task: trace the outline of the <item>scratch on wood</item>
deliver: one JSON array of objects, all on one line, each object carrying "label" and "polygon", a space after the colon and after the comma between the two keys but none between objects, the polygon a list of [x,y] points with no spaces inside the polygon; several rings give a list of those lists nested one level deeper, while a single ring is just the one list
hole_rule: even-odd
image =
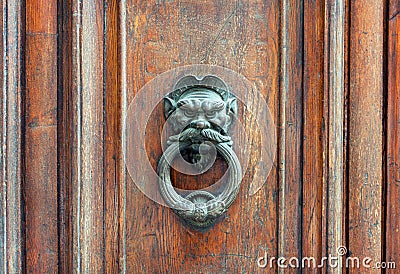
[{"label": "scratch on wood", "polygon": [[201,63],[203,63],[208,60],[210,54],[212,49],[213,49],[221,34],[226,27],[227,25],[238,9],[239,5],[239,2],[224,22],[217,34],[207,49],[205,56],[202,58]]},{"label": "scratch on wood", "polygon": [[394,19],[400,14],[400,10],[396,12],[389,18],[389,22],[390,21]]}]

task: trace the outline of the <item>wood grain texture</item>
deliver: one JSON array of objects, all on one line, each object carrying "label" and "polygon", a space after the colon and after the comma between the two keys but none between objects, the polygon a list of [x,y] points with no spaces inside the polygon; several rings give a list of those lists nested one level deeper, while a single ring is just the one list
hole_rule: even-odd
[{"label": "wood grain texture", "polygon": [[[344,172],[343,177],[343,190],[342,227],[342,245],[348,247],[348,234],[349,220],[348,216],[349,206],[348,200],[349,192],[349,178],[348,174],[349,166],[349,126],[350,121],[349,116],[350,109],[349,105],[350,95],[350,50],[350,39],[349,35],[350,31],[350,4],[351,0],[344,0],[344,6],[345,11],[344,20],[344,27],[345,31],[344,38],[344,109],[343,114],[344,118],[343,125],[343,168]],[[336,242],[340,241],[337,238]]]},{"label": "wood grain texture", "polygon": [[103,60],[104,55],[103,32],[104,16],[103,1],[69,1],[67,7],[72,11],[67,19],[71,21],[70,45],[68,54],[72,56],[65,72],[66,75],[70,75],[65,88],[71,90],[65,99],[70,112],[68,113],[70,141],[69,171],[71,186],[70,193],[71,201],[70,210],[71,218],[70,223],[71,229],[70,233],[72,248],[72,269],[79,273],[83,272],[100,273],[105,271],[104,220],[104,149],[103,135],[104,129]]},{"label": "wood grain texture", "polygon": [[118,55],[118,33],[119,29],[118,20],[118,14],[119,10],[116,1],[105,1],[105,28],[104,32],[105,36],[104,60],[105,78],[105,124],[104,135],[105,157],[104,161],[105,199],[104,209],[105,219],[105,261],[106,273],[115,273],[120,268],[119,263],[119,242],[120,238],[119,229],[119,220],[120,201],[119,197],[121,184],[122,180],[121,175],[121,167],[124,167],[121,143],[122,122],[121,97],[119,77],[120,73]]},{"label": "wood grain texture", "polygon": [[[127,38],[127,89],[129,102],[143,85],[161,73],[176,67],[191,64],[214,64],[230,68],[245,75],[267,99],[273,113],[277,118],[278,88],[278,49],[279,7],[276,1],[228,1],[180,1],[176,2],[146,1],[126,1],[127,18],[126,26]],[[264,250],[271,256],[277,256],[276,173],[272,172],[263,188],[251,198],[246,194],[251,178],[252,168],[250,163],[250,173],[243,182],[242,189],[236,201],[230,208],[226,218],[222,220],[210,231],[202,233],[194,231],[183,225],[172,211],[156,204],[142,194],[129,178],[127,183],[126,208],[127,272],[174,273],[253,272],[257,270],[257,256],[264,256]],[[161,155],[161,148],[154,140],[163,121],[155,118],[147,132],[150,150],[146,151],[154,165]],[[186,180],[186,185],[196,186],[200,182],[193,178]],[[156,108],[155,117],[162,117],[162,109]]]},{"label": "wood grain texture", "polygon": [[400,252],[398,240],[400,237],[400,208],[399,204],[400,196],[400,15],[400,1],[393,0],[389,2],[388,27],[388,82],[387,133],[387,186],[387,195],[386,202],[387,206],[386,229],[386,261],[391,262],[395,262],[397,266],[400,265]]},{"label": "wood grain texture", "polygon": [[[326,166],[327,184],[327,193],[326,195],[327,203],[326,220],[327,218],[326,249],[326,254],[331,254],[336,257],[338,248],[344,245],[343,223],[344,197],[344,120],[344,103],[345,57],[344,51],[345,41],[345,4],[343,0],[337,1],[327,1],[327,36],[326,40],[327,71],[325,75],[326,79],[326,94],[328,100],[327,105],[328,109],[327,120],[328,127],[326,152],[327,162]],[[328,273],[342,273],[342,266],[336,267],[328,267]]]},{"label": "wood grain texture", "polygon": [[[303,134],[303,203],[302,207],[303,211],[302,222],[302,257],[314,257],[317,261],[321,261],[323,242],[323,226],[322,211],[323,207],[324,167],[324,154],[323,156],[325,131],[324,110],[324,53],[325,45],[324,41],[325,19],[325,1],[304,1],[304,37],[303,106],[303,121],[304,125]],[[307,268],[303,271],[307,273],[315,273],[320,270]]]},{"label": "wood grain texture", "polygon": [[[381,1],[351,1],[350,71],[349,154],[349,216],[349,250],[353,256],[364,257],[371,257],[374,262],[381,262],[382,239],[381,235],[382,231],[382,185],[383,181],[382,172],[383,139],[382,128],[383,64],[383,6]],[[381,270],[375,270],[377,274]]]},{"label": "wood grain texture", "polygon": [[119,203],[120,187],[123,181],[120,176],[123,164],[121,149],[121,126],[122,118],[118,63],[118,7],[115,1],[87,1],[83,4],[79,1],[65,1],[59,5],[60,55],[60,88],[62,96],[59,100],[59,128],[58,137],[61,141],[60,158],[60,197],[59,201],[60,243],[60,272],[67,273],[71,271],[97,273],[103,272],[114,273],[119,269],[120,210]]},{"label": "wood grain texture", "polygon": [[57,1],[29,0],[25,2],[26,27],[26,33],[44,34],[42,35],[51,34],[57,34]]},{"label": "wood grain texture", "polygon": [[72,241],[73,237],[72,214],[72,194],[71,192],[72,186],[71,182],[72,178],[72,157],[74,156],[72,152],[72,143],[73,145],[72,132],[73,124],[70,118],[72,110],[71,100],[73,87],[72,86],[72,34],[73,30],[72,25],[72,3],[67,1],[61,1],[58,6],[58,35],[59,47],[58,56],[59,60],[58,69],[58,114],[58,149],[59,177],[58,175],[59,185],[58,189],[59,195],[58,203],[59,243],[59,273],[71,273],[73,268],[72,259]]},{"label": "wood grain texture", "polygon": [[[302,254],[302,213],[303,191],[303,153],[302,149],[303,119],[303,49],[303,28],[302,19],[304,8],[301,1],[281,1],[281,26],[280,33],[281,37],[280,54],[281,57],[280,64],[281,69],[280,74],[280,121],[279,150],[279,163],[280,167],[279,178],[279,202],[278,255],[287,258],[294,257],[301,258]],[[294,272],[298,270],[289,268],[288,272]],[[284,271],[281,267],[280,272]]]},{"label": "wood grain texture", "polygon": [[1,80],[2,94],[0,98],[1,122],[0,159],[0,172],[1,184],[0,201],[1,205],[0,210],[1,217],[0,226],[1,238],[0,243],[1,249],[0,254],[1,272],[6,273],[22,273],[24,260],[23,256],[24,250],[24,246],[22,220],[23,213],[22,204],[22,188],[21,186],[23,178],[22,164],[22,137],[23,111],[22,107],[23,93],[22,67],[23,61],[23,35],[22,33],[24,21],[23,14],[23,8],[20,1],[1,1],[1,50],[2,56],[1,61],[2,67]]},{"label": "wood grain texture", "polygon": [[46,5],[41,1],[28,1],[26,15],[26,74],[25,121],[26,125],[25,132],[25,177],[24,188],[26,244],[26,268],[28,273],[54,273],[58,271],[58,231],[57,224],[58,218],[57,185],[57,73],[57,1],[47,1]]},{"label": "wood grain texture", "polygon": [[[120,107],[121,117],[127,113],[127,61],[126,57],[128,53],[127,48],[127,6],[126,0],[121,0],[119,3],[119,10],[118,25],[119,29],[118,42],[118,59],[120,71],[119,79],[120,89]],[[127,195],[127,176],[128,178],[125,162],[121,164],[118,171],[120,188],[119,195],[119,237],[118,241],[119,247],[119,270],[122,274],[127,272],[127,231],[127,213],[126,209],[127,201],[126,199]],[[122,153],[126,153],[126,133],[124,129],[124,118],[122,118],[121,124],[120,142],[121,140]]]},{"label": "wood grain texture", "polygon": [[[314,257],[318,260],[323,256],[336,255],[338,246],[346,246],[352,257],[371,257],[373,262],[392,261],[399,265],[400,209],[399,203],[400,147],[399,0],[378,1],[344,0],[214,0],[184,1],[96,0],[31,1],[0,0],[1,57],[0,136],[0,177],[2,182],[0,196],[0,273],[267,273],[271,272],[310,273],[344,273],[346,268],[291,269],[259,267],[256,260],[261,256]],[[254,195],[248,194],[259,161],[260,135],[246,111],[258,111],[262,102],[254,100],[246,107],[241,104],[239,114],[243,121],[242,127],[250,133],[234,144],[236,150],[243,139],[252,144],[251,158],[237,200],[210,231],[200,232],[188,228],[170,209],[157,204],[141,193],[126,171],[123,150],[127,138],[123,122],[129,104],[143,86],[167,70],[193,64],[219,65],[244,75],[264,97],[276,122],[279,140],[276,163],[261,189]],[[160,103],[152,113],[146,129],[145,149],[154,170],[161,155],[160,130],[165,122]],[[227,164],[219,158],[210,172],[200,176],[189,176],[173,171],[172,179],[176,187],[196,189],[213,184],[226,170]],[[146,99],[149,103],[157,96],[148,93]],[[351,268],[348,272],[364,272],[368,270]],[[148,118],[142,113],[137,113],[136,119]]]},{"label": "wood grain texture", "polygon": [[[6,207],[4,206],[6,203],[5,188],[6,190],[5,178],[6,174],[5,170],[5,152],[4,137],[3,130],[4,132],[6,122],[4,118],[0,119],[1,141],[0,152],[1,158],[0,165],[1,187],[0,204],[1,202],[0,212],[1,216],[0,221],[0,235],[4,235],[6,230],[6,224],[4,216],[6,216]],[[0,29],[2,30],[0,34],[0,49],[3,57],[5,51],[3,38],[4,34],[4,22],[3,11],[4,13],[3,1],[1,1],[0,18]],[[6,259],[5,246],[6,246],[5,242],[6,238],[2,236],[0,243],[0,257],[1,269],[5,270]],[[0,99],[0,108],[2,116],[6,113],[3,106],[4,104],[5,96],[3,80],[5,75],[2,72],[1,77],[1,81],[0,85],[2,92]],[[4,59],[0,57],[0,64],[3,69],[4,67]]]}]

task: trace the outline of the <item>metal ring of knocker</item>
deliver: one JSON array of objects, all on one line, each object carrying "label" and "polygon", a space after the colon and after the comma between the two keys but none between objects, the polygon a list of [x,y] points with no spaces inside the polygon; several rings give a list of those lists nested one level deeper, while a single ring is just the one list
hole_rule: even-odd
[{"label": "metal ring of knocker", "polygon": [[[173,209],[175,213],[196,229],[203,229],[210,226],[225,212],[235,199],[239,191],[242,178],[242,172],[239,160],[232,148],[232,138],[226,133],[237,112],[237,102],[235,96],[229,92],[225,83],[216,76],[207,76],[199,79],[194,76],[184,76],[175,86],[175,90],[167,95],[164,102],[165,114],[177,134],[169,137],[168,146],[158,163],[157,171],[159,176],[159,185],[160,193],[167,205]],[[177,193],[172,184],[170,176],[171,163],[184,149],[192,149],[204,141],[212,142],[218,152],[228,164],[229,175],[227,184],[218,196],[203,190],[195,190],[184,197]]]}]

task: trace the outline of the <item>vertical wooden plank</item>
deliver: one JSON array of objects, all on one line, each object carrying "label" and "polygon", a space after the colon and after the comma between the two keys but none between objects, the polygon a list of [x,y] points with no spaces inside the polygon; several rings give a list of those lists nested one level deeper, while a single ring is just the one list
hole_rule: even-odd
[{"label": "vertical wooden plank", "polygon": [[[4,145],[3,132],[5,128],[5,120],[4,118],[6,113],[4,107],[4,103],[5,99],[4,94],[4,73],[2,73],[1,78],[0,85],[2,92],[0,99],[0,111],[2,118],[0,121],[0,131],[1,135],[0,148],[0,154],[1,158],[0,165],[1,187],[0,198],[0,212],[1,216],[0,221],[0,233],[1,237],[0,246],[0,258],[1,268],[4,273],[5,271],[6,256],[5,249],[6,245],[5,242],[5,237],[4,237],[6,229],[5,228],[6,220],[4,217],[6,216],[5,212],[6,206],[6,195],[5,170],[5,152]],[[0,49],[2,58],[0,58],[0,67],[5,71],[4,63],[5,59],[3,57],[6,51],[4,47],[5,47],[4,38],[4,8],[3,1],[1,1],[0,18],[0,30],[1,28],[0,37]]]},{"label": "vertical wooden plank", "polygon": [[119,211],[120,207],[119,198],[120,188],[123,177],[121,175],[121,169],[124,165],[121,147],[122,116],[121,105],[121,97],[119,81],[120,70],[118,60],[118,32],[119,28],[118,21],[118,6],[116,1],[105,1],[105,50],[104,54],[105,58],[105,109],[105,127],[104,131],[105,139],[105,195],[104,213],[105,215],[105,231],[106,235],[105,242],[105,250],[106,254],[105,261],[107,273],[116,273],[119,269]]},{"label": "vertical wooden plank", "polygon": [[349,146],[349,134],[350,130],[349,125],[350,120],[349,117],[350,107],[349,109],[350,89],[350,34],[350,5],[351,0],[344,0],[343,2],[345,15],[344,16],[344,75],[344,106],[343,115],[344,119],[343,124],[343,174],[342,217],[342,246],[346,246],[348,250],[348,232],[349,222],[348,213],[349,205],[348,201],[349,191]]},{"label": "vertical wooden plank", "polygon": [[123,185],[123,166],[121,147],[122,118],[123,112],[121,108],[122,101],[119,88],[118,31],[118,6],[116,1],[99,1],[64,1],[60,6],[60,31],[62,70],[60,77],[62,94],[60,105],[59,138],[61,139],[60,164],[60,272],[102,272],[113,273],[118,271],[120,260],[119,256],[120,222],[119,188]]},{"label": "vertical wooden plank", "polygon": [[400,0],[389,0],[388,29],[388,84],[387,133],[387,202],[386,235],[386,261],[396,263],[398,268],[400,264],[400,252],[398,240],[400,237],[400,207],[399,203],[400,197],[400,32]]},{"label": "vertical wooden plank", "polygon": [[[65,94],[69,110],[68,117],[69,143],[71,166],[70,173],[71,187],[70,191],[71,199],[71,216],[72,270],[78,273],[100,273],[105,271],[104,216],[104,199],[103,186],[104,172],[103,113],[104,107],[103,80],[103,52],[104,48],[103,39],[104,13],[103,1],[98,0],[80,1],[71,0],[67,6],[71,8],[70,18],[71,22],[70,51],[72,58],[65,75],[71,75],[66,84],[71,86],[69,94]],[[64,87],[67,91],[70,87]]]},{"label": "vertical wooden plank", "polygon": [[26,93],[25,110],[26,128],[25,137],[26,149],[24,194],[25,202],[26,246],[26,267],[28,272],[39,273],[56,273],[58,269],[57,189],[57,54],[57,0],[47,1],[32,0],[26,2]]},{"label": "vertical wooden plank", "polygon": [[[126,73],[125,77],[128,102],[134,97],[143,85],[158,75],[170,69],[191,64],[209,64],[227,67],[246,76],[265,97],[276,119],[278,115],[279,72],[277,65],[279,61],[279,1],[147,1],[127,0],[126,5],[126,57]],[[195,273],[232,273],[255,272],[259,269],[257,265],[257,256],[264,256],[264,250],[270,257],[277,256],[277,171],[272,171],[265,184],[255,196],[248,195],[248,187],[251,180],[252,165],[257,161],[256,151],[249,168],[250,174],[244,180],[238,197],[224,218],[209,231],[202,233],[194,231],[183,224],[170,209],[157,205],[141,193],[129,178],[127,184],[125,201],[121,201],[125,210],[121,215],[126,216],[126,234],[120,237],[126,237],[126,272]],[[146,138],[152,141],[149,153],[152,162],[157,162],[162,153],[155,138],[150,133]],[[196,178],[190,178],[184,183],[194,185],[204,183]],[[158,118],[150,128],[154,131],[164,122]],[[162,116],[161,108],[156,108],[156,115]],[[249,107],[255,107],[258,102]]]},{"label": "vertical wooden plank", "polygon": [[[350,52],[350,114],[349,151],[349,248],[352,255],[360,258],[371,257],[374,262],[381,262],[382,239],[381,235],[382,205],[382,145],[383,141],[382,128],[383,60],[383,6],[382,1],[361,1],[351,1]],[[375,270],[376,274],[381,270]]]},{"label": "vertical wooden plank", "polygon": [[75,101],[79,109],[76,118],[80,120],[78,129],[80,150],[79,154],[80,181],[76,181],[80,186],[80,200],[76,202],[80,209],[80,218],[76,217],[76,225],[80,230],[79,249],[81,261],[81,271],[86,273],[90,272],[99,273],[104,271],[104,246],[103,239],[104,235],[103,218],[103,140],[103,1],[95,0],[91,1],[74,2],[82,7],[78,12],[81,26],[80,40],[77,44],[80,48],[78,49],[80,72],[77,76],[81,82],[81,86],[73,94],[81,97]]},{"label": "vertical wooden plank", "polygon": [[[326,176],[327,174],[327,192],[326,196],[327,200],[327,227],[326,240],[327,246],[326,251],[326,255],[338,256],[337,252],[339,247],[343,246],[343,215],[344,201],[343,197],[344,183],[344,142],[344,130],[343,126],[344,122],[344,95],[345,59],[344,51],[345,35],[345,4],[343,0],[331,0],[327,2],[327,30],[326,41],[327,45],[326,50],[326,63],[327,69],[326,75],[327,81],[326,85],[328,100],[328,112],[327,157]],[[342,273],[342,268],[340,263],[337,267],[328,267],[328,273]]]},{"label": "vertical wooden plank", "polygon": [[1,1],[2,39],[2,75],[1,79],[2,93],[0,98],[1,120],[1,139],[0,143],[1,159],[1,168],[0,175],[2,184],[0,197],[1,205],[0,211],[1,215],[0,227],[1,233],[1,272],[6,273],[23,273],[23,262],[22,258],[24,242],[22,237],[22,212],[21,193],[22,173],[21,169],[22,163],[21,137],[22,115],[22,111],[21,107],[23,95],[22,76],[22,69],[23,59],[22,54],[23,46],[23,9],[21,1],[5,1]]},{"label": "vertical wooden plank", "polygon": [[[323,240],[322,235],[322,229],[323,177],[324,157],[323,153],[324,143],[324,91],[324,38],[325,16],[325,5],[324,1],[304,1],[304,70],[303,97],[304,111],[303,115],[304,119],[303,148],[303,198],[302,253],[303,257],[314,257],[317,261],[321,261]],[[316,269],[306,268],[304,272],[309,273],[319,271]]]},{"label": "vertical wooden plank", "polygon": [[[302,253],[301,249],[302,243],[302,216],[301,212],[302,196],[302,184],[303,180],[302,175],[302,164],[303,104],[302,90],[303,60],[303,8],[302,1],[293,1],[283,0],[281,4],[281,43],[280,47],[281,53],[280,67],[281,65],[280,80],[280,97],[279,156],[279,213],[278,242],[278,255],[287,258],[295,257],[301,258]],[[279,271],[284,271],[282,267]]]},{"label": "vertical wooden plank", "polygon": [[72,91],[72,33],[74,29],[72,26],[72,5],[71,1],[59,1],[58,6],[58,37],[59,45],[58,56],[59,60],[58,71],[58,126],[59,184],[58,190],[59,194],[58,206],[59,216],[59,273],[71,273],[73,268],[72,259],[72,226],[71,222],[72,218],[72,196],[71,189],[72,171],[71,166],[73,162],[72,143],[72,134],[73,122],[69,119],[72,111],[71,95]]},{"label": "vertical wooden plank", "polygon": [[[119,3],[119,33],[118,37],[119,39],[118,48],[119,52],[118,59],[120,71],[119,78],[120,76],[120,97],[121,127],[121,151],[124,156],[126,145],[126,133],[124,127],[124,118],[126,114],[127,106],[127,32],[127,5],[126,0],[121,0]],[[119,196],[119,239],[118,237],[119,245],[119,270],[122,274],[127,272],[127,215],[126,207],[127,203],[127,173],[123,157],[124,164],[121,164],[118,171],[119,175],[119,183],[120,187]]]}]

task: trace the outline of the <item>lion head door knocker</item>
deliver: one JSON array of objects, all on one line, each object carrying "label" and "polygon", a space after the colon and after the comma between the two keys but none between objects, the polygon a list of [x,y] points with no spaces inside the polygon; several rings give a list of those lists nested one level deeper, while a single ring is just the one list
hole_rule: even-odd
[{"label": "lion head door knocker", "polygon": [[[190,225],[197,229],[203,229],[211,226],[219,216],[223,214],[234,201],[240,188],[242,177],[241,167],[237,156],[232,148],[233,143],[229,133],[229,127],[235,120],[238,107],[236,97],[229,91],[227,86],[222,80],[215,76],[206,76],[200,79],[194,76],[185,76],[176,83],[174,90],[164,97],[164,107],[165,115],[173,130],[174,135],[169,137],[167,142],[168,146],[158,163],[157,171],[159,176],[159,185],[160,193],[165,202],[182,218]],[[202,190],[194,190],[184,197],[176,192],[171,182],[170,174],[171,164],[178,155],[185,155],[185,159],[200,168],[204,166],[204,160],[207,156],[201,155],[201,146],[208,143],[213,145],[221,157],[227,162],[229,175],[226,184],[218,195]]]}]

